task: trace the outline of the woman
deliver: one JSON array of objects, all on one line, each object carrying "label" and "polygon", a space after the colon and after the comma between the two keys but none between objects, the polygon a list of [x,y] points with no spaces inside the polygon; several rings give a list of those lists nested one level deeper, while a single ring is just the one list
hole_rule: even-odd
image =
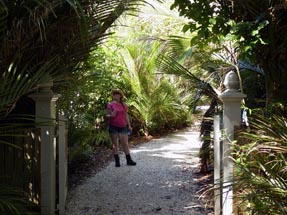
[{"label": "woman", "polygon": [[107,107],[107,116],[109,120],[109,134],[110,132],[113,148],[113,152],[115,161],[115,165],[116,167],[120,167],[120,163],[118,147],[118,142],[120,141],[123,147],[124,152],[126,156],[127,164],[128,165],[132,165],[132,166],[136,165],[136,162],[135,162],[131,159],[129,147],[128,142],[128,132],[132,130],[127,111],[128,111],[128,107],[123,101],[124,95],[122,91],[117,89],[116,90],[112,90],[111,94],[112,94],[113,101],[108,104]]}]

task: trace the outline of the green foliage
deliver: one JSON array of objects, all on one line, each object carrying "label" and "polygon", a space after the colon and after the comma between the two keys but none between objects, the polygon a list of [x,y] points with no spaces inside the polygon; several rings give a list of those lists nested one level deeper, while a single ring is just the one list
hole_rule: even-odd
[{"label": "green foliage", "polygon": [[92,144],[101,146],[106,147],[111,147],[112,145],[109,132],[108,133],[108,129],[104,129],[106,130],[96,130],[96,131],[91,139],[91,141],[90,141]]},{"label": "green foliage", "polygon": [[40,212],[35,211],[35,209],[33,209],[33,204],[30,202],[28,200],[25,196],[25,194],[20,188],[8,186],[7,184],[0,184],[0,214],[11,215],[40,215]]},{"label": "green foliage", "polygon": [[112,0],[97,3],[97,9],[94,8],[94,3],[89,1],[76,1],[56,0],[52,1],[40,0],[32,3],[29,1],[1,1],[0,6],[0,27],[1,31],[0,52],[0,75],[4,81],[1,90],[0,94],[2,98],[0,108],[4,107],[4,112],[12,108],[18,99],[27,94],[38,89],[41,84],[49,82],[57,83],[63,85],[70,82],[70,77],[79,69],[81,69],[81,64],[87,60],[90,52],[101,43],[101,41],[110,34],[105,31],[110,28],[115,20],[125,11],[135,9],[141,1],[122,1]]},{"label": "green foliage", "polygon": [[[186,92],[190,94],[187,105],[188,105],[190,109],[194,110],[198,102],[202,101],[202,98],[205,96],[210,99],[214,99],[218,100],[217,89],[220,84],[223,75],[219,68],[225,66],[225,62],[220,59],[215,58],[214,54],[214,49],[210,48],[210,49],[205,48],[189,47],[185,42],[189,38],[177,38],[173,37],[167,40],[165,50],[160,54],[156,61],[157,66],[159,70],[166,74],[173,75],[185,81],[182,82]],[[181,50],[181,54],[179,54],[178,50]],[[186,47],[184,48],[177,48],[179,47]]]},{"label": "green foliage", "polygon": [[127,46],[127,49],[122,51],[123,58],[127,69],[122,76],[130,90],[130,96],[128,103],[130,104],[132,113],[138,114],[135,118],[143,120],[141,128],[150,133],[158,132],[167,129],[175,128],[178,126],[186,125],[188,120],[188,110],[181,101],[181,89],[176,81],[172,81],[169,76],[157,73],[156,67],[155,63],[158,55],[161,50],[159,44],[155,40],[154,42],[146,41],[138,42],[136,46],[135,44]]},{"label": "green foliage", "polygon": [[197,32],[197,36],[192,39],[192,44],[200,44],[204,43],[205,44],[211,42],[216,43],[221,40],[221,35],[225,36],[229,32],[230,28],[229,20],[226,16],[226,11],[227,5],[226,7],[217,2],[213,1],[194,1],[192,2],[187,0],[179,1],[175,0],[170,9],[178,8],[180,15],[185,17],[189,20],[188,24],[184,25],[183,30],[184,31]]},{"label": "green foliage", "polygon": [[[78,145],[88,143],[92,145],[96,144],[103,144],[105,138],[108,145],[106,130],[106,125],[103,117],[106,105],[110,100],[110,90],[113,88],[121,88],[126,94],[128,104],[134,104],[133,98],[136,98],[141,93],[137,87],[141,85],[147,92],[150,87],[155,87],[159,81],[153,81],[155,76],[162,76],[148,73],[155,73],[154,69],[154,58],[156,58],[156,53],[149,56],[148,52],[157,52],[156,49],[147,43],[139,48],[132,41],[137,39],[131,39],[121,38],[115,35],[113,40],[109,39],[105,45],[91,53],[86,63],[80,65],[79,70],[75,71],[70,82],[70,86],[55,86],[62,95],[58,102],[60,108],[69,120],[72,135],[69,137],[71,145]],[[134,129],[134,133],[138,133],[136,129],[140,129],[147,126],[143,117],[148,110],[153,110],[155,106],[148,105],[144,113],[141,109],[131,105],[130,110],[131,117],[133,118]],[[129,51],[125,51],[127,55],[131,54],[135,59],[138,58],[135,64],[141,75],[132,74],[133,64],[128,63],[124,51],[125,46],[129,46]],[[138,34],[145,34],[153,28],[147,24],[151,22],[143,22],[141,30]],[[153,98],[162,97],[157,91],[152,98],[145,99],[151,105]],[[163,124],[167,117],[163,117],[159,122]],[[152,124],[153,130],[156,130],[157,124]],[[139,26],[136,21],[134,26]],[[163,94],[163,89],[159,90]],[[149,120],[154,117],[148,117]],[[176,123],[180,124],[178,119]],[[158,127],[164,127],[162,124]],[[143,51],[139,51],[141,47]],[[166,102],[170,101],[166,98]],[[156,110],[153,114],[156,115]],[[83,133],[82,129],[86,130]],[[122,32],[120,29],[118,32]],[[147,104],[144,102],[141,104]],[[147,94],[148,97],[151,95]]]},{"label": "green foliage", "polygon": [[264,76],[253,71],[247,70],[241,70],[240,73],[242,81],[244,92],[247,96],[244,100],[245,101],[245,105],[251,109],[259,108],[260,107],[264,108],[265,106],[265,95]]},{"label": "green foliage", "polygon": [[73,163],[81,161],[87,159],[91,155],[93,151],[91,147],[89,145],[85,144],[80,144],[82,145],[75,145],[71,147],[69,147],[68,156],[69,154],[69,163]]},{"label": "green foliage", "polygon": [[[261,31],[269,24],[267,14],[263,11],[268,9],[267,1],[263,2],[264,7],[260,6],[261,10],[255,11],[259,8],[255,8],[256,3],[253,1],[247,0],[242,3],[242,1],[221,1],[221,2],[209,0],[210,1],[201,0],[192,2],[187,0],[179,1],[175,0],[171,7],[171,9],[177,8],[181,16],[184,16],[191,21],[183,27],[183,31],[197,32],[197,35],[192,40],[193,44],[208,44],[209,42],[218,43],[222,41],[222,39],[228,35],[232,35],[234,39],[238,42],[245,52],[251,52],[254,47],[259,44],[266,44]],[[245,15],[244,13],[240,14],[241,10],[243,10],[243,4],[246,11],[247,8],[247,13],[252,13],[253,17]]]},{"label": "green foliage", "polygon": [[122,80],[118,80],[118,77],[124,68],[120,61],[119,57],[109,49],[105,49],[101,47],[90,53],[88,60],[81,66],[81,70],[73,74],[69,85],[61,85],[57,86],[57,91],[61,92],[62,94],[58,101],[58,110],[64,112],[69,124],[69,132],[68,141],[70,146],[79,146],[87,144],[91,146],[98,145],[103,145],[110,146],[110,140],[108,135],[106,122],[104,118],[107,104],[110,100],[110,93],[112,88],[120,88]]},{"label": "green foliage", "polygon": [[125,91],[128,103],[130,107],[129,111],[133,121],[134,133],[146,134],[149,132],[153,133],[168,129],[180,128],[190,122],[190,111],[185,102],[187,96],[184,91],[185,87],[181,80],[164,74],[157,69],[156,60],[164,48],[161,42],[165,35],[175,34],[176,35],[184,35],[180,30],[181,26],[186,20],[182,19],[175,13],[169,10],[170,1],[163,4],[152,3],[156,8],[147,7],[141,8],[142,12],[133,17],[124,17],[120,21],[121,25],[116,27],[116,34],[110,38],[107,45],[118,55],[120,54],[122,62],[125,64],[125,68],[120,72],[122,83],[121,87]]},{"label": "green foliage", "polygon": [[[73,1],[67,0],[38,0],[34,1],[26,0],[19,1],[15,0],[4,1],[0,0],[0,75],[1,79],[0,94],[0,129],[2,132],[7,125],[6,121],[9,116],[11,130],[25,127],[26,125],[16,119],[12,119],[11,113],[17,108],[21,109],[21,113],[26,111],[33,112],[33,103],[32,106],[19,108],[16,104],[20,99],[29,94],[38,91],[42,84],[54,83],[54,90],[61,93],[70,102],[67,97],[71,96],[76,98],[77,106],[73,107],[70,111],[75,111],[75,115],[67,114],[67,116],[75,120],[74,127],[81,128],[91,122],[91,116],[94,112],[87,108],[84,103],[87,97],[84,92],[65,94],[65,90],[73,84],[78,84],[85,85],[84,78],[77,74],[82,67],[89,56],[90,52],[98,47],[105,38],[110,34],[107,30],[111,27],[117,18],[126,11],[137,8],[141,0],[122,1],[116,0],[101,1],[77,0]],[[11,189],[10,191],[3,186],[0,186],[0,214],[26,214],[26,210],[22,204],[25,204],[23,197],[17,194]],[[76,139],[87,153],[90,147],[86,147],[85,139]],[[9,135],[0,133],[1,143],[8,144],[15,147],[5,139]],[[87,114],[81,122],[81,115],[77,115],[80,111],[84,112],[88,109]],[[106,96],[105,99],[98,98],[99,106],[108,100]],[[11,139],[19,134],[15,133],[9,133]],[[71,103],[67,103],[65,107],[70,107]],[[104,70],[99,74],[104,74]],[[106,93],[110,90],[106,88]],[[78,152],[74,154],[82,154]],[[29,126],[35,126],[35,124]]]},{"label": "green foliage", "polygon": [[286,10],[286,2],[283,0],[276,1],[262,0],[211,1],[202,0],[196,1],[180,0],[175,0],[171,8],[177,8],[181,15],[189,19],[189,23],[184,26],[184,31],[190,31],[197,34],[191,40],[191,44],[203,47],[207,44],[214,43],[222,44],[224,40],[235,42],[239,52],[239,56],[247,58],[261,67],[264,71],[265,79],[266,100],[267,106],[273,102],[287,103],[287,88],[286,86],[287,76],[286,70],[287,66],[287,58],[286,51],[287,42],[285,38],[281,36],[287,34],[286,19],[287,21]]},{"label": "green foliage", "polygon": [[254,214],[278,215],[287,213],[286,205],[287,205],[286,197],[287,193],[287,170],[286,172],[287,161],[286,157],[287,153],[287,122],[286,117],[279,114],[269,117],[265,117],[261,115],[257,115],[251,119],[251,132],[245,132],[240,135],[244,137],[239,139],[239,145],[236,144],[235,152],[237,172],[237,180],[235,184],[241,201],[250,206],[249,210]]}]

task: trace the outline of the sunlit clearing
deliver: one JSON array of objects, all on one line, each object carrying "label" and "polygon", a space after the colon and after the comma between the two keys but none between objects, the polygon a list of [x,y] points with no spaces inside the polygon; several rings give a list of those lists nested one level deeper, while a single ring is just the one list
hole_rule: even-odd
[{"label": "sunlit clearing", "polygon": [[[191,157],[195,157],[196,156],[201,145],[200,141],[198,141],[198,134],[194,135],[193,134],[188,136],[183,134],[184,135],[176,135],[171,138],[174,138],[173,142],[177,142],[176,143],[168,142],[168,141],[163,143],[160,147],[156,147],[152,148],[143,146],[137,149],[133,149],[133,153],[141,153],[148,152],[148,156],[151,157],[155,157],[172,159],[178,162],[188,162]],[[165,141],[167,140],[159,139],[154,142],[160,142]],[[149,144],[153,144],[151,141],[150,143],[146,143]]]}]

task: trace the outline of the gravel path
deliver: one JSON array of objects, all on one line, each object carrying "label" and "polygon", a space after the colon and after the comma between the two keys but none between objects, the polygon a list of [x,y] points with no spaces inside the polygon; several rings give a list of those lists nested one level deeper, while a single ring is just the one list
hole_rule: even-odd
[{"label": "gravel path", "polygon": [[196,182],[193,177],[193,173],[197,168],[199,160],[198,157],[198,151],[200,147],[200,143],[198,139],[199,133],[192,131],[184,131],[159,139],[148,142],[131,149],[132,158],[137,162],[137,166],[127,166],[125,161],[124,154],[120,154],[121,162],[121,168],[114,167],[114,162],[112,162],[106,167],[94,175],[90,177],[81,185],[69,192],[67,206],[66,215],[159,215],[212,215],[213,211],[204,208],[203,203],[198,200],[198,195],[195,191],[197,187]]}]

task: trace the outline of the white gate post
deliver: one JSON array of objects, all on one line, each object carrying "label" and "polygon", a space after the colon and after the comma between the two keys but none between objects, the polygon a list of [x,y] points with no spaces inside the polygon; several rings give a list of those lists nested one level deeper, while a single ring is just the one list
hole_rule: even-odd
[{"label": "white gate post", "polygon": [[55,127],[55,120],[56,116],[55,103],[58,98],[52,91],[50,88],[52,87],[52,83],[48,83],[40,86],[39,92],[29,96],[35,101],[36,115],[36,119],[37,127],[41,128],[40,143],[40,155],[41,159],[40,163],[41,187],[41,196],[40,200],[41,210],[41,215],[55,215],[56,193],[56,154],[56,150]]},{"label": "white gate post", "polygon": [[232,149],[230,144],[233,139],[234,131],[234,126],[240,126],[241,122],[241,101],[247,95],[242,94],[239,90],[239,80],[237,75],[234,71],[230,71],[225,77],[224,84],[226,89],[219,97],[223,103],[223,128],[225,132],[226,136],[223,142],[223,193],[222,202],[223,206],[222,215],[233,215],[233,190],[232,186],[233,176],[233,162],[231,158],[232,154]]}]

